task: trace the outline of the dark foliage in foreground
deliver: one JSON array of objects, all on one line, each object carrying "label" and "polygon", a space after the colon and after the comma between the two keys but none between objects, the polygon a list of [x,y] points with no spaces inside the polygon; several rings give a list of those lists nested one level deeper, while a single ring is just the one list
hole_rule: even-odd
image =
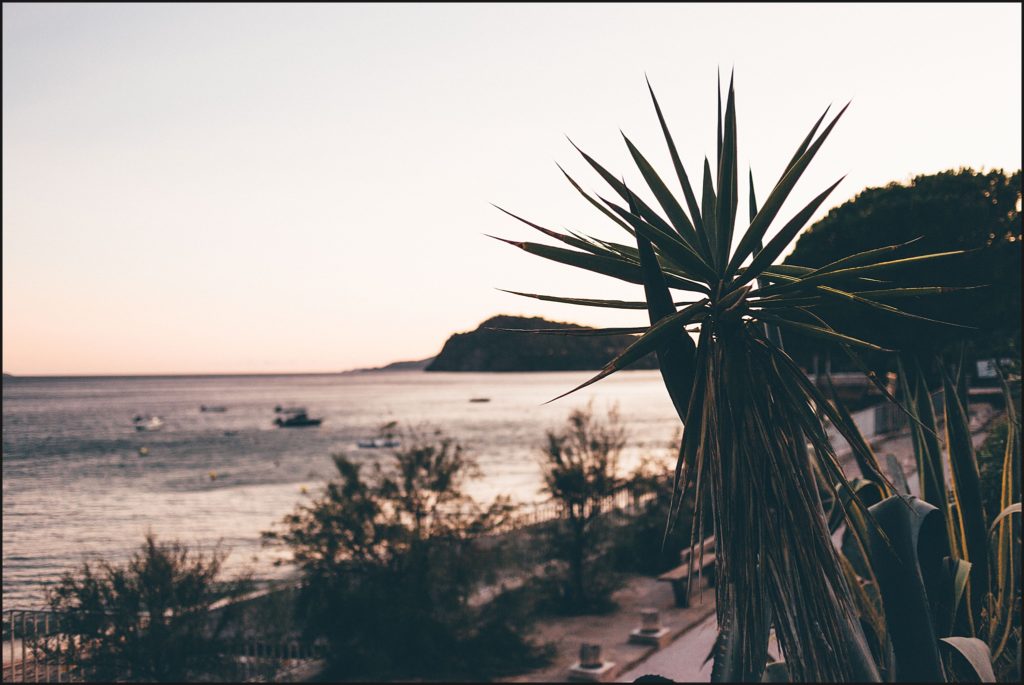
[{"label": "dark foliage in foreground", "polygon": [[341,454],[335,457],[339,477],[328,484],[320,496],[285,519],[286,531],[270,535],[289,545],[304,576],[297,609],[311,637],[325,638],[330,646],[325,677],[345,679],[426,678],[483,678],[541,663],[545,652],[524,639],[529,613],[521,595],[507,594],[488,604],[473,601],[474,595],[489,579],[491,562],[501,557],[479,541],[499,524],[511,510],[503,499],[484,510],[462,491],[466,479],[476,474],[475,465],[458,443],[437,433],[429,437],[405,433],[402,448],[370,467],[368,476],[361,465]]},{"label": "dark foliage in foreground", "polygon": [[154,536],[148,535],[140,550],[125,564],[117,565],[106,562],[84,563],[78,571],[65,574],[49,592],[48,603],[51,610],[62,613],[62,630],[78,639],[62,646],[62,658],[74,664],[100,682],[117,680],[169,682],[232,678],[233,666],[225,655],[224,629],[231,615],[229,610],[210,615],[211,606],[220,599],[237,597],[251,587],[246,579],[224,583],[218,582],[224,556],[219,550],[209,555],[197,554],[178,542],[158,543]]}]

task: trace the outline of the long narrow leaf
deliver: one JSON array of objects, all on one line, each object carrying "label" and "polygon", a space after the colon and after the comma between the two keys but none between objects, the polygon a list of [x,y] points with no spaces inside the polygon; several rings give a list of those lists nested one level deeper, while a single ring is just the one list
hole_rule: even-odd
[{"label": "long narrow leaf", "polygon": [[737,140],[735,102],[735,95],[732,76],[730,79],[724,122],[724,132],[718,170],[718,200],[716,205],[718,264],[728,264],[738,200],[737,193]]},{"label": "long narrow leaf", "polygon": [[692,223],[701,245],[702,253],[710,258],[711,252],[703,224],[700,210],[692,186],[684,168],[660,107],[649,80],[648,86],[663,134],[665,138],[676,173],[682,187]]},{"label": "long narrow leaf", "polygon": [[943,372],[944,401],[946,424],[946,445],[950,470],[951,488],[956,506],[954,520],[959,556],[973,565],[967,594],[971,611],[968,617],[972,626],[974,616],[980,616],[989,585],[988,542],[986,519],[981,496],[980,479],[972,442],[968,414],[956,391],[956,382]]},{"label": "long narrow leaf", "polygon": [[773,262],[788,246],[827,197],[842,181],[844,176],[816,197],[790,220],[754,258],[752,262],[742,276],[738,276],[731,284],[729,288],[737,288],[750,281]]},{"label": "long narrow leaf", "polygon": [[557,400],[592,384],[633,363],[652,351],[675,331],[694,319],[708,301],[702,300],[660,321],[648,329],[646,333],[634,342],[610,362],[596,375],[573,389],[550,400],[546,404]]},{"label": "long narrow leaf", "polygon": [[[620,259],[616,259],[535,243],[511,240],[489,236],[535,255],[554,261],[615,278],[631,283],[643,284],[639,266]],[[697,292],[706,292],[707,288],[699,283],[670,274],[666,274],[666,280],[670,287]]]},{"label": "long narrow leaf", "polygon": [[734,274],[753,249],[755,244],[763,239],[769,227],[802,174],[849,105],[848,103],[819,136],[790,168],[772,191],[756,216],[751,222],[726,269],[726,275]]},{"label": "long narrow leaf", "polygon": [[[642,301],[632,301],[610,300],[563,297],[520,292],[502,289],[497,289],[503,292],[525,297],[546,301],[586,306],[620,309],[636,310],[647,309],[647,303]],[[673,304],[685,306],[693,302],[677,302]]]},{"label": "long narrow leaf", "polygon": [[[702,261],[709,262],[708,255],[700,255],[701,245],[696,233],[695,229],[683,209],[648,161],[624,133],[623,138],[637,166],[648,185],[679,235],[695,253],[701,256]],[[632,209],[633,213],[638,213],[638,209]]]},{"label": "long narrow leaf", "polygon": [[[570,139],[570,142],[584,158],[615,191],[626,202],[631,194],[623,183],[587,154],[578,147]],[[647,221],[665,232],[669,232],[673,230],[669,224],[644,202],[640,199],[636,198],[639,214]]]}]

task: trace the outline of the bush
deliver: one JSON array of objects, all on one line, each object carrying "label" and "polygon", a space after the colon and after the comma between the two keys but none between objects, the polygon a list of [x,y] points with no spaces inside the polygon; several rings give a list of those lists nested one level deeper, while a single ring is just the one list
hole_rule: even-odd
[{"label": "bush", "polygon": [[244,578],[225,583],[218,582],[225,555],[218,549],[208,556],[194,553],[178,542],[160,544],[150,533],[141,547],[126,564],[116,565],[101,560],[94,565],[87,562],[76,572],[68,572],[48,592],[48,604],[51,610],[62,614],[63,632],[78,637],[61,647],[71,652],[61,655],[99,681],[129,680],[134,681],[180,682],[190,680],[231,677],[232,664],[224,654],[226,645],[222,636],[230,614],[222,611],[216,620],[209,613],[211,606],[220,599],[237,597],[250,588],[249,580]]},{"label": "bush", "polygon": [[622,585],[622,578],[613,569],[610,540],[614,523],[606,512],[602,512],[602,500],[616,492],[624,483],[617,475],[619,458],[625,445],[625,434],[616,408],[610,409],[604,422],[595,418],[592,406],[571,412],[565,427],[561,432],[548,431],[541,465],[545,483],[544,492],[561,505],[565,516],[542,530],[547,533],[550,558],[563,563],[553,566],[552,587],[556,608],[567,613],[594,613],[613,609],[611,594]]},{"label": "bush", "polygon": [[500,600],[510,617],[507,621],[490,606],[478,607],[472,597],[486,583],[495,554],[478,540],[502,522],[511,509],[504,498],[484,510],[462,491],[466,480],[477,475],[476,466],[458,443],[436,431],[430,439],[408,430],[402,435],[405,446],[370,467],[370,478],[364,477],[362,466],[343,454],[334,457],[340,478],[327,484],[320,498],[285,518],[286,532],[266,534],[289,545],[304,577],[297,607],[309,635],[326,639],[330,646],[326,676],[334,678],[484,677],[493,673],[531,666],[543,654],[522,637],[528,624],[526,612],[516,610],[514,596]]},{"label": "bush", "polygon": [[670,522],[672,483],[671,467],[647,459],[629,477],[629,487],[636,494],[654,493],[654,497],[642,504],[639,510],[626,525],[616,527],[613,536],[613,563],[617,571],[657,575],[680,565],[680,553],[690,545],[690,534],[693,500],[692,494],[687,495],[681,504],[677,502],[674,517]]}]

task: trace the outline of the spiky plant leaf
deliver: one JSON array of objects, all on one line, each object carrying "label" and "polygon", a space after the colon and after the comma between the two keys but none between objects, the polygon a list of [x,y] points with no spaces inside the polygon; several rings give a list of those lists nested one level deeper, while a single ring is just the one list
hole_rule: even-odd
[{"label": "spiky plant leaf", "polygon": [[[967,596],[971,610],[967,616],[969,625],[976,635],[980,626],[976,626],[974,617],[981,615],[989,585],[989,555],[986,516],[983,507],[978,469],[971,437],[969,418],[956,389],[959,378],[955,381],[944,371],[942,375],[946,430],[946,445],[949,464],[951,488],[955,502],[952,536],[957,557],[970,562],[972,567]],[[962,364],[957,375],[962,374]]]},{"label": "spiky plant leaf", "polygon": [[[628,139],[625,145],[668,221],[641,200],[625,183],[583,152],[584,159],[630,208],[586,193],[566,174],[574,188],[636,241],[636,249],[575,233],[550,235],[577,250],[523,243],[511,243],[540,256],[644,286],[651,327],[626,350],[580,388],[598,381],[652,351],[658,351],[663,378],[684,425],[672,492],[670,520],[682,501],[681,492],[693,488],[695,504],[691,543],[714,531],[718,581],[715,590],[720,626],[735,617],[729,670],[739,679],[756,680],[764,670],[769,626],[772,619],[790,675],[797,681],[879,680],[876,657],[888,674],[885,628],[872,624],[873,652],[860,622],[866,611],[862,593],[852,592],[850,577],[830,539],[819,483],[826,483],[825,499],[838,505],[862,548],[880,545],[896,560],[895,546],[854,489],[845,501],[836,493],[849,485],[838,457],[821,424],[819,412],[829,417],[854,448],[877,487],[892,491],[868,446],[857,443],[855,426],[844,419],[783,350],[778,327],[787,326],[840,344],[852,355],[854,346],[883,349],[844,330],[841,322],[825,322],[812,310],[832,298],[855,302],[883,315],[915,316],[880,300],[939,294],[942,286],[918,286],[901,280],[919,262],[937,255],[889,259],[898,246],[845,257],[818,269],[773,263],[828,196],[823,192],[780,230],[770,234],[774,220],[809,164],[845,112],[845,107],[819,132],[829,110],[816,122],[759,209],[751,186],[750,219],[731,253],[738,200],[738,144],[735,88],[731,81],[723,114],[719,87],[716,174],[705,157],[699,206],[652,88],[647,84],[685,201],[678,201],[645,156]],[[921,407],[931,399],[916,381],[912,386],[917,443],[927,446],[934,435],[934,418]],[[670,288],[702,293],[706,298],[675,313]],[[579,299],[579,304],[633,308],[635,303]],[[700,324],[696,351],[692,350],[683,326]],[[930,642],[934,664],[938,662],[934,637]],[[704,520],[705,504],[710,503],[711,521]],[[683,352],[673,361],[672,348]]]},{"label": "spiky plant leaf", "polygon": [[[627,309],[646,310],[648,306],[647,301],[631,301],[596,299],[564,297],[520,292],[498,288],[500,291],[524,297],[546,301],[584,306],[618,309]],[[694,302],[674,302],[675,305],[687,306]]]}]

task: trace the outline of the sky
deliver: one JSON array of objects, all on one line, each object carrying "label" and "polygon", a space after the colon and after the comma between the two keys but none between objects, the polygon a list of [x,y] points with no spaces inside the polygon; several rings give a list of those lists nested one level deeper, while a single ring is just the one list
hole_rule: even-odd
[{"label": "sky", "polygon": [[607,192],[566,137],[635,186],[642,182],[618,131],[623,130],[668,177],[672,168],[643,79],[650,77],[689,173],[699,178],[704,156],[715,159],[716,73],[736,71],[739,156],[763,197],[824,107],[853,103],[783,208],[776,228],[837,178],[848,175],[814,219],[868,187],[957,167],[1018,169],[1021,165],[1021,4],[442,5],[58,5],[3,4],[3,371],[15,375],[328,372],[432,356],[452,332],[470,330],[495,313],[533,315],[590,325],[646,325],[645,313],[582,308],[518,298],[496,288],[580,297],[638,299],[643,289],[542,260],[484,236],[545,240],[492,206],[497,204],[540,224],[621,240],[618,229],[577,195],[555,166],[559,162],[589,190]]}]

